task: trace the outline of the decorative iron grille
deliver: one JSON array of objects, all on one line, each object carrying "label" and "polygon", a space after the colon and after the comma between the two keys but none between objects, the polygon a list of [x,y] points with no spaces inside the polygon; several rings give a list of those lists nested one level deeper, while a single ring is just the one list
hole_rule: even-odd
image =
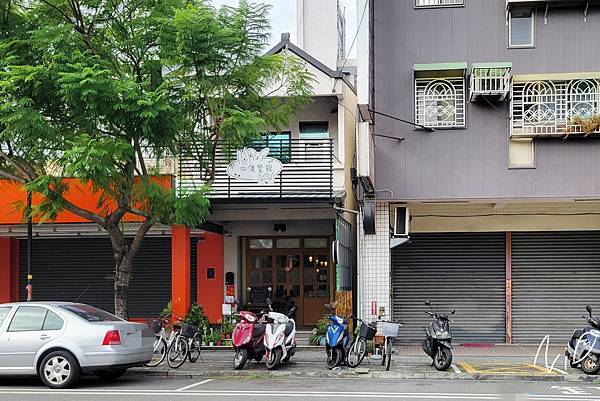
[{"label": "decorative iron grille", "polygon": [[462,5],[464,4],[464,0],[416,0],[416,4],[415,2],[416,7],[425,7],[446,6],[451,6]]},{"label": "decorative iron grille", "polygon": [[[217,149],[216,156],[216,167],[210,195],[214,199],[234,199],[238,200],[257,199],[282,199],[287,198],[310,199],[331,199],[333,195],[333,139],[292,139],[286,142],[285,158],[281,158],[279,154],[268,155],[282,161],[283,167],[281,172],[272,183],[258,183],[232,178],[227,174],[227,166],[236,159],[236,149],[229,149],[222,146]],[[200,188],[204,183],[198,162],[190,158],[180,158],[179,163],[178,186],[179,190],[191,190]],[[253,144],[248,147],[257,148],[257,144]]]},{"label": "decorative iron grille", "polygon": [[575,122],[576,118],[588,118],[600,113],[600,85],[598,81],[593,79],[581,79],[568,81],[547,81],[519,82],[513,84],[513,91],[512,110],[513,114],[511,136],[561,136],[571,134],[585,134],[582,128]]},{"label": "decorative iron grille", "polygon": [[464,78],[429,79],[415,79],[415,119],[417,123],[429,127],[443,128],[446,127],[465,127],[465,97]]}]

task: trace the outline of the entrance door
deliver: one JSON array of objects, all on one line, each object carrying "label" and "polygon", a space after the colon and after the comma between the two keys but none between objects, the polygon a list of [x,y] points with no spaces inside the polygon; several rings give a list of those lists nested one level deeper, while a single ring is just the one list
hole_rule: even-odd
[{"label": "entrance door", "polygon": [[330,285],[334,272],[331,268],[329,245],[329,238],[325,237],[303,238],[279,237],[249,239],[247,251],[247,264],[246,274],[248,286],[247,301],[257,301],[256,307],[260,307],[258,303],[264,302],[257,294],[264,294],[268,287],[273,287],[273,303],[275,309],[284,309],[293,302],[297,307],[296,322],[298,326],[314,326],[325,311],[323,305],[330,301]]}]

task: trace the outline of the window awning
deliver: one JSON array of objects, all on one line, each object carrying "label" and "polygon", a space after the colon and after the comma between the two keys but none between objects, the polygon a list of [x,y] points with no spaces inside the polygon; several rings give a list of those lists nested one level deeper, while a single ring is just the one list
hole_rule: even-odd
[{"label": "window awning", "polygon": [[465,62],[447,62],[445,63],[436,63],[414,64],[413,69],[416,78],[423,77],[431,78],[440,77],[447,77],[451,76],[458,77],[463,76],[469,65]]}]

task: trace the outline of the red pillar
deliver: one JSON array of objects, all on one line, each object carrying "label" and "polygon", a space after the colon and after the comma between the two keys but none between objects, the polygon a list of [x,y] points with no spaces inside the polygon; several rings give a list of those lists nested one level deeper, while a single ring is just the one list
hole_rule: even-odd
[{"label": "red pillar", "polygon": [[185,318],[190,305],[190,231],[189,227],[181,225],[174,225],[172,228],[172,308],[173,318]]},{"label": "red pillar", "polygon": [[19,277],[18,240],[11,238],[5,237],[0,239],[0,303],[10,302],[18,300]]},{"label": "red pillar", "polygon": [[222,318],[222,305],[224,298],[224,271],[223,248],[223,235],[205,231],[203,240],[199,241],[198,246],[197,280],[198,296],[198,304],[203,305],[205,311],[211,323],[215,323]]}]

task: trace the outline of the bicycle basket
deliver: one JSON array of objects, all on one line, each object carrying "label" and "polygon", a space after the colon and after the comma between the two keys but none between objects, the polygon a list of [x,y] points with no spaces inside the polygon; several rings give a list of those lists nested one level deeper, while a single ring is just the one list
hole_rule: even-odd
[{"label": "bicycle basket", "polygon": [[376,328],[372,327],[368,324],[364,323],[361,323],[360,328],[360,332],[359,336],[364,338],[368,341],[373,340],[376,334]]},{"label": "bicycle basket", "polygon": [[148,322],[148,327],[156,334],[160,333],[161,330],[163,326],[163,322],[161,320],[155,319],[150,319]]},{"label": "bicycle basket", "polygon": [[198,328],[194,326],[184,322],[182,322],[181,327],[181,336],[186,337],[193,337],[199,330]]},{"label": "bicycle basket", "polygon": [[398,323],[385,322],[381,322],[381,333],[386,337],[397,337],[398,335],[399,327],[400,327]]}]

